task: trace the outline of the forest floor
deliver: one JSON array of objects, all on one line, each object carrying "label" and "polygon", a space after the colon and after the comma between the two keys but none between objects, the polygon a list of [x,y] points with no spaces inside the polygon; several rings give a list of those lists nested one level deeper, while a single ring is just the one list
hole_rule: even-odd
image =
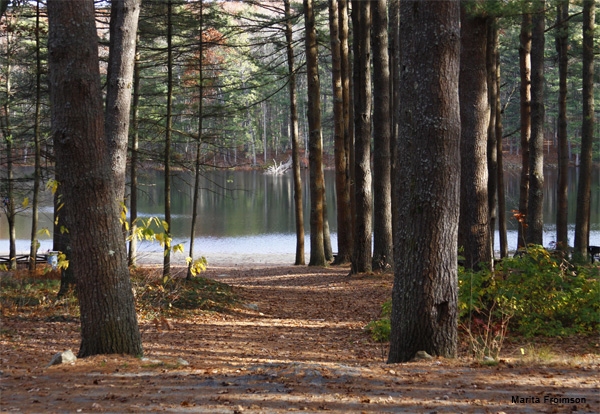
[{"label": "forest floor", "polygon": [[600,413],[600,358],[597,337],[564,338],[560,340],[533,341],[520,338],[507,339],[498,366],[486,366],[468,356],[466,339],[461,339],[459,357],[455,359],[436,358],[401,364],[385,364],[387,346],[373,342],[364,328],[367,323],[380,317],[380,305],[390,297],[392,275],[348,277],[348,268],[312,268],[302,267],[215,268],[202,275],[234,286],[240,304],[224,313],[205,312],[184,318],[140,319],[145,359],[116,355],[88,357],[66,364],[47,366],[54,353],[70,349],[77,353],[80,326],[75,318],[51,321],[46,318],[3,307],[0,331],[0,411],[15,413],[263,413],[303,412],[358,413]]}]

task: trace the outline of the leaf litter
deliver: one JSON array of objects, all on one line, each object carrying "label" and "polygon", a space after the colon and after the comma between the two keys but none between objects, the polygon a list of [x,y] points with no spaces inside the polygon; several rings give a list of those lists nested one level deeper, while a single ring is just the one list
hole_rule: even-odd
[{"label": "leaf litter", "polygon": [[[0,344],[0,411],[26,413],[93,412],[116,413],[192,412],[209,413],[360,412],[453,413],[514,413],[564,412],[593,413],[600,411],[598,368],[600,363],[597,338],[584,337],[564,338],[542,344],[561,358],[526,362],[519,353],[527,340],[518,337],[508,343],[498,366],[485,366],[467,356],[467,346],[462,340],[459,359],[442,358],[402,364],[385,364],[387,344],[374,343],[363,327],[380,316],[381,304],[389,298],[393,280],[390,274],[349,276],[347,267],[318,268],[295,266],[289,267],[216,268],[202,274],[210,281],[202,285],[221,297],[210,298],[191,296],[179,284],[167,293],[151,289],[141,292],[153,300],[138,308],[145,358],[116,355],[101,355],[78,360],[74,363],[45,367],[53,354],[68,349],[78,350],[79,330],[77,318],[39,315],[23,304],[18,308],[3,296]],[[585,399],[585,403],[544,403],[544,396]],[[513,403],[513,397],[540,397],[541,403]],[[171,298],[184,305],[162,313]],[[208,306],[192,310],[198,301]]]}]

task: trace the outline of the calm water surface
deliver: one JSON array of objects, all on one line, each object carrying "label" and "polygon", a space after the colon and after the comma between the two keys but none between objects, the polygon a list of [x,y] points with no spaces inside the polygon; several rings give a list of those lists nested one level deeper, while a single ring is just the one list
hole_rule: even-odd
[{"label": "calm water surface", "polygon": [[[291,172],[281,176],[270,176],[257,171],[209,171],[203,177],[198,206],[199,216],[196,227],[196,254],[205,255],[224,253],[257,254],[270,254],[295,253],[295,224],[293,204],[293,178]],[[175,243],[189,244],[193,191],[191,187],[193,176],[188,173],[176,173],[173,182],[172,205],[172,230]],[[162,217],[164,209],[162,171],[145,171],[140,178],[142,184],[139,194],[139,217]],[[556,193],[557,169],[547,169],[545,175],[544,216],[545,228],[544,246],[549,246],[555,239]],[[505,172],[509,249],[513,250],[516,246],[516,224],[511,211],[518,208],[519,181],[518,169]],[[592,231],[590,244],[600,246],[600,170],[594,170],[592,181]],[[327,199],[333,249],[337,250],[337,224],[335,214],[335,204],[334,171],[325,171]],[[17,218],[17,251],[29,252],[30,223],[31,217],[26,210]],[[570,244],[573,244],[576,204],[576,178],[577,170],[573,167],[570,171],[569,208]],[[53,213],[51,195],[45,192],[40,211],[40,228],[52,228]],[[308,172],[303,170],[304,224],[307,233],[309,228]],[[0,217],[0,251],[8,252],[8,229],[5,217]],[[41,252],[52,249],[51,237],[44,236],[41,241]],[[142,242],[140,252],[160,250],[157,245]],[[308,232],[305,241],[307,251],[310,245]],[[496,233],[496,247],[500,244]]]}]

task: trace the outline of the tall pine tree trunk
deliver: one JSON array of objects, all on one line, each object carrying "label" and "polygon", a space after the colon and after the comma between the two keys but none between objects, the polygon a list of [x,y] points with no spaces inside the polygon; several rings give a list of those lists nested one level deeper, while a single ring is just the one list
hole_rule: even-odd
[{"label": "tall pine tree trunk", "polygon": [[[497,47],[495,51],[496,61],[496,88],[498,92],[496,96],[496,113],[491,115],[496,117],[497,156],[498,164],[497,172],[498,214],[498,226],[500,246],[500,258],[508,257],[507,225],[504,181],[503,152],[503,132],[502,115],[503,111],[501,106],[500,95],[501,80],[500,73],[500,55]],[[494,233],[492,230],[491,237],[494,237]]]},{"label": "tall pine tree trunk", "polygon": [[595,15],[595,0],[584,0],[583,29],[583,113],[581,159],[579,170],[579,179],[576,218],[575,241],[574,246],[577,253],[583,256],[587,255],[587,250],[589,246],[591,203],[592,146],[593,142],[594,118],[594,41]]},{"label": "tall pine tree trunk", "polygon": [[543,152],[545,111],[544,98],[544,50],[545,40],[544,36],[545,26],[545,0],[536,0],[534,4],[536,9],[533,18],[531,62],[532,71],[531,82],[531,131],[529,164],[530,172],[529,198],[528,207],[526,240],[528,244],[543,245],[543,195],[544,185],[543,166],[544,156]]},{"label": "tall pine tree trunk", "polygon": [[391,181],[391,162],[390,141],[392,117],[390,110],[390,72],[388,52],[388,37],[387,0],[378,0],[373,2],[373,42],[374,100],[373,116],[374,148],[373,160],[374,168],[374,218],[373,235],[374,243],[372,265],[374,270],[384,270],[392,267],[393,261]]},{"label": "tall pine tree trunk", "polygon": [[[72,259],[70,264],[76,277],[81,319],[81,342],[79,357],[115,353],[138,355],[142,354],[142,344],[137,321],[121,224],[121,190],[117,181],[124,171],[113,171],[113,157],[125,157],[126,153],[116,154],[114,148],[127,148],[122,142],[114,143],[106,136],[98,60],[98,47],[94,3],[90,0],[68,1],[48,0],[49,33],[48,45],[49,55],[49,82],[51,90],[52,116],[52,132],[55,144],[57,173],[60,178],[64,205],[64,222],[69,231],[72,248]],[[119,13],[139,13],[139,0],[122,0],[113,2]],[[117,39],[111,37],[110,52],[133,56],[116,47]],[[121,107],[121,117],[115,118],[115,122],[126,122],[123,118],[129,118],[129,107]],[[126,30],[135,30],[132,22],[130,27],[122,27],[115,36],[119,36]],[[133,61],[122,60],[122,65],[133,65]],[[130,79],[120,79],[126,85],[132,83]],[[116,110],[108,106],[107,111]]]},{"label": "tall pine tree trunk", "polygon": [[428,2],[402,1],[400,10],[401,68],[399,98],[403,105],[400,111],[399,154],[396,172],[398,182],[405,183],[396,206],[398,217],[394,250],[395,273],[392,297],[390,348],[388,363],[409,361],[419,351],[425,351],[432,355],[451,357],[456,355],[457,343],[458,282],[457,277],[457,238],[459,215],[460,156],[459,73],[460,49],[460,1]]},{"label": "tall pine tree trunk", "polygon": [[323,266],[327,265],[324,248],[324,221],[323,208],[324,188],[323,165],[321,120],[320,87],[318,67],[318,54],[313,0],[304,0],[306,56],[308,91],[308,105],[309,153],[310,183],[310,197],[311,201],[310,222],[311,248],[309,266]]},{"label": "tall pine tree trunk", "polygon": [[529,146],[531,134],[531,53],[532,31],[532,16],[524,9],[528,6],[524,6],[519,39],[520,39],[519,54],[520,76],[520,132],[521,154],[521,168],[519,198],[519,207],[515,217],[518,225],[517,250],[526,247],[526,218],[528,214],[529,172]]},{"label": "tall pine tree trunk", "polygon": [[293,27],[291,17],[290,4],[290,0],[284,0],[285,8],[286,22],[285,26],[287,58],[289,79],[290,109],[290,127],[292,146],[292,154],[294,185],[294,203],[296,230],[296,248],[295,265],[305,265],[304,231],[301,174],[300,167],[299,144],[299,132],[297,102],[295,60],[293,46]]},{"label": "tall pine tree trunk", "polygon": [[489,233],[491,236],[489,240],[491,246],[492,258],[494,253],[494,238],[497,216],[497,185],[498,163],[496,127],[496,111],[497,97],[499,93],[496,80],[496,57],[495,52],[498,47],[498,33],[497,22],[495,18],[490,17],[486,20],[488,25],[487,36],[486,65],[487,69],[488,104],[490,113],[487,131],[487,145],[488,181],[487,190],[489,214]]},{"label": "tall pine tree trunk", "polygon": [[465,266],[470,269],[491,268],[492,262],[492,251],[488,193],[488,168],[487,164],[488,132],[490,117],[486,61],[488,18],[470,13],[462,5],[461,10],[461,35],[460,82],[459,94],[460,98],[461,140],[460,144],[461,159],[460,212],[458,239],[459,246],[464,248]]},{"label": "tall pine tree trunk", "polygon": [[555,42],[558,55],[559,71],[558,127],[558,174],[557,197],[556,235],[557,249],[564,250],[568,249],[568,166],[569,162],[568,147],[567,124],[567,102],[568,38],[568,12],[569,4],[568,0],[562,0],[557,6],[557,16]]},{"label": "tall pine tree trunk", "polygon": [[32,209],[32,221],[31,230],[29,270],[33,272],[36,267],[36,260],[38,248],[38,241],[37,237],[38,227],[39,195],[40,191],[41,171],[41,158],[40,137],[41,115],[41,54],[40,31],[40,0],[36,1],[36,28],[35,32],[36,62],[36,93],[35,104],[34,127],[34,150],[35,154],[34,179]]},{"label": "tall pine tree trunk", "polygon": [[392,239],[395,240],[395,233],[393,229],[397,227],[395,211],[397,211],[395,206],[398,202],[398,193],[395,189],[400,188],[400,184],[395,181],[397,176],[395,170],[397,162],[398,136],[399,125],[398,124],[398,118],[400,106],[399,97],[399,75],[400,71],[399,62],[400,49],[399,28],[399,12],[400,0],[389,0],[389,25],[390,39],[389,43],[390,73],[390,106],[392,123],[391,124],[390,149],[391,159],[391,178],[392,198]]},{"label": "tall pine tree trunk", "polygon": [[356,204],[355,215],[355,229],[352,268],[351,273],[363,273],[372,271],[372,189],[370,160],[371,156],[371,77],[370,64],[371,48],[370,44],[371,32],[371,9],[369,1],[353,0],[353,13],[358,12],[358,25],[354,26],[355,40],[358,44],[358,52],[355,58],[355,70],[357,82],[353,85],[356,90],[354,115],[355,125],[355,162],[354,166],[355,200]]},{"label": "tall pine tree trunk", "polygon": [[[340,56],[340,64],[342,88],[343,108],[343,128],[345,160],[344,170],[345,178],[345,183],[341,200],[338,196],[337,202],[343,204],[344,216],[341,221],[338,216],[338,263],[348,263],[352,261],[353,238],[352,189],[351,178],[352,172],[351,154],[354,140],[353,129],[350,114],[352,110],[351,89],[351,68],[349,50],[349,29],[348,0],[338,0],[339,10],[338,16],[339,20]],[[340,222],[346,224],[342,241],[340,241]],[[341,242],[344,245],[343,251],[340,246]]]},{"label": "tall pine tree trunk", "polygon": [[337,0],[329,0],[329,21],[332,55],[332,76],[333,98],[334,128],[335,173],[336,181],[337,214],[338,228],[338,253],[335,264],[342,264],[351,261],[351,230],[352,224],[351,220],[350,199],[347,180],[349,179],[347,168],[348,164],[346,146],[343,87],[342,72],[342,63],[341,38],[339,28],[339,6]]}]

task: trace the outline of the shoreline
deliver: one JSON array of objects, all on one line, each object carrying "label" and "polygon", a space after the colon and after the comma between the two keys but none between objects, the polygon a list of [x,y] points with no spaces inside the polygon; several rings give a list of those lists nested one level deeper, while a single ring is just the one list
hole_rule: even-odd
[{"label": "shoreline", "polygon": [[[281,267],[294,266],[295,258],[295,253],[268,253],[264,254],[236,253],[213,253],[204,255],[207,261],[206,269],[209,270],[216,268],[244,268],[267,267]],[[144,251],[137,254],[137,266],[162,266],[163,260],[163,252],[158,252]],[[171,265],[178,267],[187,267],[186,260],[187,255],[176,253],[171,255]],[[29,251],[17,251],[16,256],[29,255]],[[0,256],[8,256],[10,252],[0,249]],[[305,254],[305,263],[308,263],[309,255]],[[46,251],[38,251],[38,254],[46,254]]]}]

